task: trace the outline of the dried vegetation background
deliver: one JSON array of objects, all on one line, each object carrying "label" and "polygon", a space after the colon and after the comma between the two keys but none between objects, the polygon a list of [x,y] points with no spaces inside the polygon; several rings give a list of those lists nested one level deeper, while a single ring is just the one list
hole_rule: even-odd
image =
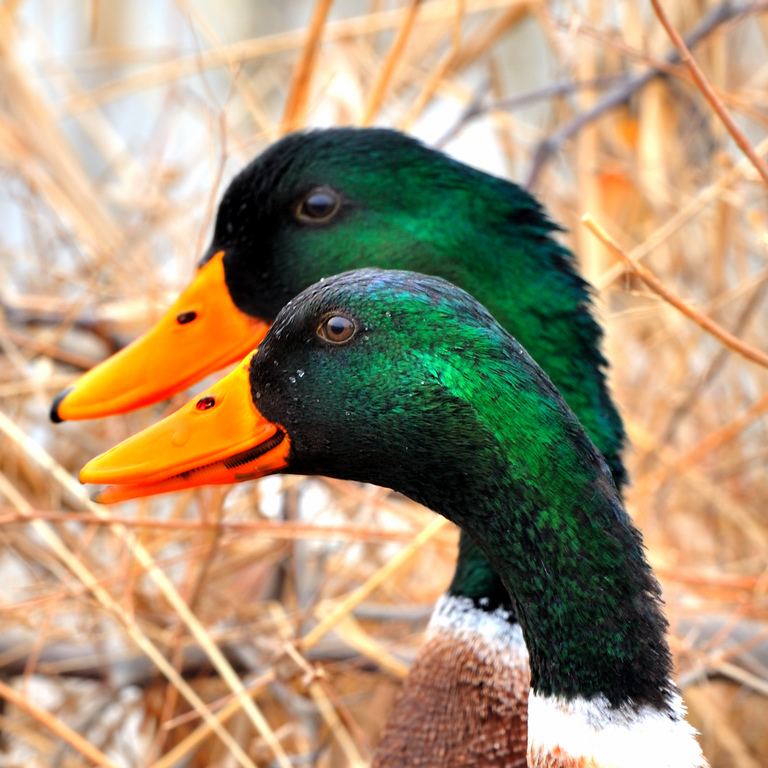
[{"label": "dried vegetation background", "polygon": [[[615,392],[629,431],[630,505],[665,588],[681,682],[712,766],[750,768],[768,764],[768,511],[768,371],[768,199],[763,158],[768,147],[768,3],[662,0],[669,22],[689,43],[704,80],[694,80],[653,7],[645,2],[510,2],[506,0],[345,0],[296,3],[5,0],[0,6],[0,622],[1,764],[11,766],[366,765],[434,602],[449,583],[457,533],[425,510],[377,488],[291,477],[104,508],[92,506],[74,477],[86,459],[177,407],[182,399],[124,417],[52,426],[47,415],[52,395],[148,326],[188,279],[205,246],[218,198],[233,173],[283,132],[306,125],[373,124],[404,128],[466,161],[529,185],[568,231],[565,236],[597,290]],[[607,247],[580,221],[587,212],[634,261]],[[636,271],[638,261],[650,270],[670,296],[660,296]]]}]

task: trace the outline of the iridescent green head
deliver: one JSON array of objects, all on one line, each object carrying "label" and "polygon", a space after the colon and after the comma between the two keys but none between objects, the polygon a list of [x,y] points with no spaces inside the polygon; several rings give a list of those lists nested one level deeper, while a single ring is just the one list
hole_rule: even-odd
[{"label": "iridescent green head", "polygon": [[457,523],[483,551],[510,594],[530,652],[533,688],[540,693],[606,697],[613,703],[652,703],[663,708],[669,689],[670,656],[664,640],[658,588],[644,555],[640,538],[621,504],[608,467],[548,377],[518,343],[468,294],[440,279],[399,271],[361,270],[323,280],[286,304],[256,352],[232,374],[174,415],[86,466],[82,478],[91,482],[122,482],[138,495],[207,482],[221,475],[221,483],[278,471],[364,481],[396,489]]},{"label": "iridescent green head", "polygon": [[600,350],[601,329],[594,319],[588,287],[575,271],[573,255],[554,240],[555,227],[532,197],[514,184],[461,164],[405,135],[391,130],[343,128],[292,134],[279,141],[251,163],[233,181],[222,199],[208,256],[224,251],[225,280],[233,301],[243,313],[271,320],[287,301],[318,279],[361,267],[410,270],[446,279],[470,293],[524,346],[549,375],[607,459],[619,487],[626,479],[620,457],[624,436],[621,422],[607,391],[604,372],[605,362]]}]

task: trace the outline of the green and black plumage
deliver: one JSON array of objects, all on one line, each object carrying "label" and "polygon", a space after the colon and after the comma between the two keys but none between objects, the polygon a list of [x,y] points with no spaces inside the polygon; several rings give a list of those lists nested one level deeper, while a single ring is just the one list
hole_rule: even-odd
[{"label": "green and black plumage", "polygon": [[[626,480],[620,454],[625,439],[621,421],[606,387],[605,361],[600,350],[602,331],[593,316],[589,288],[576,271],[573,255],[552,237],[557,229],[532,196],[514,184],[473,169],[402,134],[389,130],[348,128],[297,133],[280,140],[252,162],[233,180],[220,203],[213,238],[204,260],[224,249],[225,282],[238,309],[253,316],[272,319],[289,299],[320,278],[363,266],[406,269],[442,277],[472,293],[545,369],[608,462],[619,489]],[[505,590],[471,542],[464,539],[451,593],[468,596],[487,609],[507,602]],[[337,207],[332,216],[312,218],[308,213],[323,213],[324,192]],[[306,208],[313,198],[321,207]]]},{"label": "green and black plumage", "polygon": [[[472,297],[443,281],[403,272],[365,270],[331,278],[306,291],[284,308],[250,364],[251,398],[265,419],[281,425],[290,437],[289,471],[371,482],[403,493],[458,523],[487,556],[512,596],[531,656],[532,687],[538,694],[591,699],[601,694],[614,706],[649,707],[669,711],[671,663],[657,585],[644,554],[641,539],[624,509],[607,466],[548,377]],[[350,319],[356,329],[351,339],[340,344],[328,343],[317,330],[334,314]]]}]

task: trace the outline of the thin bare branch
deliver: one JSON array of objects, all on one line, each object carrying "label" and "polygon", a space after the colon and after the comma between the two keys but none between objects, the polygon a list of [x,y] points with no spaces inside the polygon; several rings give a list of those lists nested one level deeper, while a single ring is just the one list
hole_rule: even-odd
[{"label": "thin bare branch", "polygon": [[87,759],[104,768],[118,768],[117,764],[57,717],[31,703],[26,697],[0,679],[0,697],[22,710],[35,719],[42,725],[68,744],[73,749],[80,753]]},{"label": "thin bare branch", "polygon": [[379,71],[378,76],[371,90],[364,108],[361,125],[368,126],[372,123],[380,107],[397,65],[400,61],[414,25],[418,12],[423,0],[410,0],[405,19],[403,23],[399,28],[395,38]]},{"label": "thin bare branch", "polygon": [[735,123],[722,101],[717,95],[693,57],[687,45],[667,16],[659,0],[650,0],[658,17],[668,34],[679,54],[680,59],[688,68],[695,82],[738,146],[749,159],[764,181],[768,184],[768,164],[756,153],[754,148]]},{"label": "thin bare branch", "polygon": [[630,272],[638,276],[651,290],[692,320],[727,347],[743,357],[764,367],[768,367],[768,354],[743,342],[721,326],[670,291],[650,270],[630,258],[595,220],[588,213],[581,218],[584,224],[608,249],[624,263]]},{"label": "thin bare branch", "polygon": [[[583,128],[601,117],[607,112],[624,103],[634,94],[648,83],[664,72],[659,68],[652,68],[627,80],[627,82],[602,98],[588,110],[577,115],[559,128],[537,146],[531,168],[525,183],[525,189],[534,189],[545,165],[567,140],[579,133]],[[760,13],[768,9],[768,4],[764,2],[734,6],[726,0],[708,14],[685,38],[686,46],[692,48],[725,23],[753,13]],[[680,54],[675,49],[664,58],[667,65],[680,62]]]},{"label": "thin bare branch", "polygon": [[311,20],[306,35],[306,39],[301,56],[296,64],[280,127],[280,135],[299,129],[305,125],[309,107],[311,79],[316,65],[320,42],[329,12],[333,4],[333,0],[316,0]]}]

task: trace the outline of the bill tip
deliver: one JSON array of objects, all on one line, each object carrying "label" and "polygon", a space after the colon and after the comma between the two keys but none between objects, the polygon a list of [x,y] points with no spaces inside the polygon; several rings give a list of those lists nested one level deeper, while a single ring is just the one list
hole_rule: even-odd
[{"label": "bill tip", "polygon": [[110,498],[110,492],[111,486],[101,486],[93,490],[89,495],[90,500],[95,503],[102,505],[108,504],[112,502]]},{"label": "bill tip", "polygon": [[63,401],[73,389],[73,387],[68,387],[60,392],[55,398],[52,403],[51,408],[49,413],[51,421],[54,423],[61,423],[64,421],[59,412],[60,407]]}]

